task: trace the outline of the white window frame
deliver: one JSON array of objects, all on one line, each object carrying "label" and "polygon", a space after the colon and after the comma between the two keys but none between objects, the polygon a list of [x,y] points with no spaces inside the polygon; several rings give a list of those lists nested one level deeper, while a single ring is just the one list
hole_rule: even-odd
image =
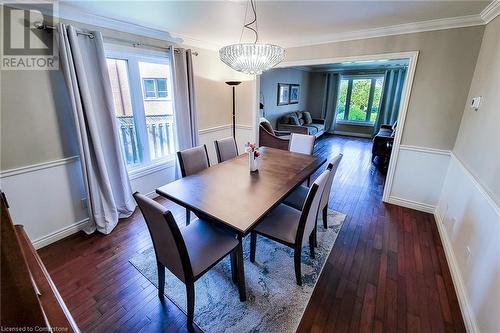
[{"label": "white window frame", "polygon": [[[144,77],[143,79],[142,77],[143,94],[145,102],[146,101],[152,101],[150,100],[157,101],[170,100],[169,86],[169,82],[168,78],[150,77]],[[154,97],[148,97],[146,94],[146,88],[145,84],[144,84],[146,80],[150,80],[153,81],[154,91],[153,91],[155,95]],[[166,90],[165,89],[166,96],[164,97],[160,97],[159,94],[160,91],[158,87],[158,80],[165,80]]]},{"label": "white window frame", "polygon": [[[371,106],[373,106],[374,91],[375,87],[374,83],[377,79],[381,78],[385,80],[385,75],[382,73],[375,73],[371,74],[356,74],[340,75],[340,84],[344,80],[349,80],[347,93],[346,97],[345,110],[347,110],[347,105],[350,104],[350,98],[349,89],[352,89],[352,83],[354,80],[367,79],[371,80],[370,92],[368,97],[367,110]],[[342,124],[373,127],[377,120],[373,122],[367,121],[360,121],[350,120],[343,118],[345,119],[336,119],[336,123]],[[379,114],[381,101],[383,100],[381,95],[378,108],[377,119]],[[335,110],[335,116],[336,118],[339,110]],[[382,83],[385,84],[385,82]],[[348,111],[347,114],[348,117]]]},{"label": "white window frame", "polygon": [[[162,64],[168,64],[171,71],[171,63],[169,53],[143,49],[139,49],[121,45],[113,44],[105,44],[105,54],[106,58],[122,60],[127,61],[130,93],[134,120],[137,124],[146,124],[146,119],[144,103],[145,99],[143,93],[143,84],[139,70],[139,62],[148,62]],[[136,126],[137,141],[142,162],[136,165],[127,166],[129,176],[131,180],[162,169],[175,166],[176,157],[175,153],[153,160],[151,158],[147,129],[146,126]],[[173,87],[168,85],[172,84],[172,80],[167,79],[167,91],[172,91]],[[175,111],[174,109],[174,129],[174,140],[176,140]],[[157,98],[154,100],[166,100],[169,98]],[[172,72],[170,72],[168,77],[172,78]],[[146,147],[143,142],[147,142]]]}]

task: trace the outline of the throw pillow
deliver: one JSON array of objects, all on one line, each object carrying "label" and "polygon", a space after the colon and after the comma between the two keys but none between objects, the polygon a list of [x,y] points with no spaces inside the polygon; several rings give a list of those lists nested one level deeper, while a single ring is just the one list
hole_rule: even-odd
[{"label": "throw pillow", "polygon": [[299,123],[301,126],[305,124],[305,122],[303,118],[300,118],[299,121]]},{"label": "throw pillow", "polygon": [[312,122],[312,118],[309,112],[305,111],[303,113],[303,117],[305,124],[311,124]]},{"label": "throw pillow", "polygon": [[289,116],[289,124],[292,125],[300,125],[299,120],[295,115],[293,116]]}]

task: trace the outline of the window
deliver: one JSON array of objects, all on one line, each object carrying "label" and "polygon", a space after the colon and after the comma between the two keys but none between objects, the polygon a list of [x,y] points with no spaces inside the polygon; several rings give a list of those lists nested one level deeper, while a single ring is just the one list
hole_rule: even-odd
[{"label": "window", "polygon": [[377,118],[379,109],[384,78],[382,74],[367,76],[343,76],[341,80],[339,98],[337,106],[337,122],[343,122],[373,124]]},{"label": "window", "polygon": [[171,89],[170,85],[170,66],[167,59],[163,57],[155,57],[123,54],[109,54],[107,63],[112,89],[118,130],[123,153],[129,169],[151,165],[173,156],[175,152],[175,146],[173,105],[168,93]]},{"label": "window", "polygon": [[143,78],[144,99],[155,99],[168,98],[167,82],[167,78]]}]

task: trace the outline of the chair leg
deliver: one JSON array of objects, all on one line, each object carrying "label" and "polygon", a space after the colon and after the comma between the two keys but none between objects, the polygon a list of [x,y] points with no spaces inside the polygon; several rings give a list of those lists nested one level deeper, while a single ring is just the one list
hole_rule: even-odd
[{"label": "chair leg", "polygon": [[231,267],[232,279],[233,283],[235,283],[235,285],[238,281],[237,272],[238,272],[237,263],[237,256],[234,250],[230,254]]},{"label": "chair leg", "polygon": [[165,299],[164,298],[164,294],[165,278],[165,266],[158,261],[157,260],[158,279],[158,295],[161,300]]},{"label": "chair leg", "polygon": [[257,236],[256,232],[251,232],[250,247],[250,262],[254,263],[255,262],[256,250],[256,246]]},{"label": "chair leg", "polygon": [[301,272],[301,248],[296,247],[294,253],[294,263],[295,269],[296,281],[297,285],[301,286],[302,285]]},{"label": "chair leg", "polygon": [[238,245],[236,249],[236,253],[238,272],[238,284],[240,300],[242,302],[246,301],[246,285],[244,271],[243,249],[242,244],[242,239],[240,239]]},{"label": "chair leg", "polygon": [[328,205],[327,205],[323,208],[322,212],[323,220],[323,225],[325,229],[328,229],[327,219],[328,217]]},{"label": "chair leg", "polygon": [[187,304],[187,323],[188,327],[192,327],[193,325],[194,312],[195,296],[194,282],[190,282],[186,283]]},{"label": "chair leg", "polygon": [[190,212],[187,208],[186,211],[186,226],[190,224],[190,218],[191,220]]},{"label": "chair leg", "polygon": [[309,243],[310,253],[310,257],[314,259],[315,257],[315,242],[316,226],[311,233],[309,237]]}]

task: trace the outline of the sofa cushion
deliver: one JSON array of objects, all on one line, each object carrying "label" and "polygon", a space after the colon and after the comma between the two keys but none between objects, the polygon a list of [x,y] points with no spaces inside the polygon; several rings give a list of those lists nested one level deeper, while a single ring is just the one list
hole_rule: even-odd
[{"label": "sofa cushion", "polygon": [[312,118],[310,113],[306,111],[305,111],[303,112],[302,112],[305,125],[306,124],[312,124]]},{"label": "sofa cushion", "polygon": [[303,126],[306,127],[308,131],[308,134],[311,135],[315,135],[318,131],[318,129],[312,126],[306,125]]},{"label": "sofa cushion", "polygon": [[289,124],[292,125],[300,125],[300,123],[298,117],[295,115],[289,115]]},{"label": "sofa cushion", "polygon": [[288,115],[289,114],[285,115],[279,118],[278,121],[279,124],[289,124],[289,120],[290,116]]},{"label": "sofa cushion", "polygon": [[313,123],[305,125],[303,126],[307,126],[309,128],[315,128],[319,133],[319,131],[323,131],[324,129],[324,124]]}]

